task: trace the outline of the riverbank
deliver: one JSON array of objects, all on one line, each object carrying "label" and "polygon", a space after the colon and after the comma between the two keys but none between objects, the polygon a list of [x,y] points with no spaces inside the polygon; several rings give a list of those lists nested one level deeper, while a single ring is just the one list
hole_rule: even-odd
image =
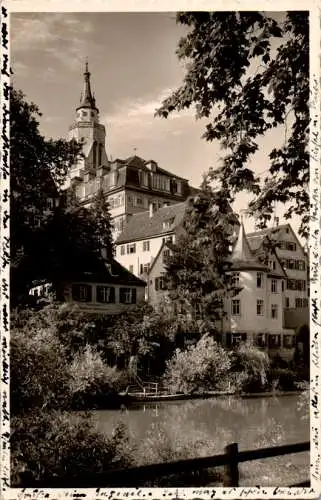
[{"label": "riverbank", "polygon": [[245,399],[250,398],[275,397],[279,397],[291,395],[298,395],[302,393],[302,390],[295,390],[291,391],[276,391],[253,393],[239,393],[228,391],[211,391],[203,393],[185,394],[162,394],[158,395],[146,394],[129,394],[121,393],[119,394],[120,398],[123,398],[122,404],[126,405],[132,402],[136,403],[139,402],[145,403],[146,402],[157,402],[178,401],[183,400],[206,399],[221,397],[228,397],[232,396],[236,398],[241,398]]}]

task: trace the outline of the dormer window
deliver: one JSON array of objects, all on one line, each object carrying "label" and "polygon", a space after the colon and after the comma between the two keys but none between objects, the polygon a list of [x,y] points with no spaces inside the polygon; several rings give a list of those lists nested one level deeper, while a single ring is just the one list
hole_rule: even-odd
[{"label": "dormer window", "polygon": [[174,217],[169,219],[168,219],[164,221],[163,222],[163,229],[170,229],[174,222],[175,218]]}]

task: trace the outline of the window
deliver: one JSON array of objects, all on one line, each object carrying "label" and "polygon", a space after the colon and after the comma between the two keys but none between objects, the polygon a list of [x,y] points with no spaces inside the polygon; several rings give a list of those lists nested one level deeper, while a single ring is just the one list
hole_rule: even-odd
[{"label": "window", "polygon": [[103,147],[101,143],[100,143],[98,147],[98,165],[99,167],[102,163],[102,155]]},{"label": "window", "polygon": [[296,298],[295,301],[295,307],[298,308],[303,308],[308,307],[308,299],[304,298]]},{"label": "window", "polygon": [[234,273],[233,272],[232,279],[232,285],[236,287],[239,287],[240,283],[240,273],[238,272]]},{"label": "window", "polygon": [[145,264],[141,264],[140,267],[140,274],[148,273],[150,265],[149,263]]},{"label": "window", "polygon": [[231,336],[231,344],[232,346],[236,346],[240,344],[242,341],[245,342],[246,342],[247,334],[236,333],[232,333]]},{"label": "window", "polygon": [[129,206],[132,206],[133,201],[132,196],[128,196],[127,198],[127,202]]},{"label": "window", "polygon": [[232,300],[232,315],[240,315],[240,300],[236,299]]},{"label": "window", "polygon": [[136,289],[134,288],[120,288],[120,303],[127,304],[135,304],[136,302]]},{"label": "window", "polygon": [[271,307],[271,315],[272,319],[277,319],[278,315],[278,305],[276,304],[272,304]]},{"label": "window", "polygon": [[276,268],[276,261],[274,260],[269,260],[269,265],[270,269],[275,270]]},{"label": "window", "polygon": [[138,198],[137,196],[136,201],[136,205],[139,206],[143,206],[143,200],[142,198]]},{"label": "window", "polygon": [[125,255],[125,245],[121,245],[120,249],[120,253],[121,255]]},{"label": "window", "polygon": [[168,219],[164,221],[163,222],[163,229],[170,229],[172,225],[174,222],[175,218],[174,217],[169,219]]},{"label": "window", "polygon": [[166,262],[170,255],[170,250],[166,249],[163,252],[163,262]]},{"label": "window", "polygon": [[115,303],[115,289],[114,287],[102,286],[97,286],[97,302],[104,303]]},{"label": "window", "polygon": [[293,335],[284,335],[283,338],[283,347],[286,348],[291,348],[295,346],[295,336]]},{"label": "window", "polygon": [[166,281],[164,277],[156,277],[155,280],[155,289],[156,291],[161,290],[165,290],[167,289],[166,285]]},{"label": "window", "polygon": [[284,282],[282,279],[282,292],[284,292]]},{"label": "window", "polygon": [[168,191],[170,191],[170,178],[162,175],[154,174],[152,177],[152,187],[156,189]]},{"label": "window", "polygon": [[257,288],[262,288],[263,286],[263,276],[262,272],[257,272]]},{"label": "window", "polygon": [[127,244],[127,254],[132,254],[136,253],[136,244],[134,243],[130,243],[132,244]]},{"label": "window", "polygon": [[84,302],[90,302],[92,299],[92,288],[90,285],[82,284],[74,284],[76,285],[72,285],[72,296],[73,300]]},{"label": "window", "polygon": [[264,313],[264,301],[261,299],[257,299],[257,315],[262,316]]},{"label": "window", "polygon": [[271,292],[273,293],[277,293],[277,281],[276,279],[272,279],[271,284]]},{"label": "window", "polygon": [[286,242],[286,250],[291,251],[296,251],[297,245],[296,247],[296,243],[292,242]]},{"label": "window", "polygon": [[93,166],[96,167],[97,157],[97,143],[98,142],[94,141],[93,146]]},{"label": "window", "polygon": [[285,300],[285,308],[287,308],[287,310],[290,306],[290,302],[289,297],[286,297]]},{"label": "window", "polygon": [[299,270],[305,271],[306,267],[305,265],[305,261],[301,260],[298,260],[297,263],[298,267],[296,268]]},{"label": "window", "polygon": [[304,291],[306,290],[306,284],[305,280],[297,280],[297,290]]},{"label": "window", "polygon": [[266,338],[265,334],[258,334],[256,337],[256,343],[258,347],[265,347],[266,345]]},{"label": "window", "polygon": [[148,239],[147,241],[143,241],[143,251],[150,251],[150,242]]},{"label": "window", "polygon": [[268,337],[268,342],[269,348],[273,349],[274,348],[279,348],[281,344],[281,335],[277,334],[270,334]]}]

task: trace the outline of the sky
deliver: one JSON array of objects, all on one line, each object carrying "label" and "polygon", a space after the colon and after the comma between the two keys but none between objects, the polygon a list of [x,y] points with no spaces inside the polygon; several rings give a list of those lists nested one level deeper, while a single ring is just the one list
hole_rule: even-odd
[{"label": "sky", "polygon": [[[106,126],[106,149],[108,157],[123,158],[136,154],[147,160],[153,159],[163,168],[188,179],[192,186],[198,187],[202,179],[202,174],[212,167],[217,167],[223,152],[218,141],[208,142],[201,138],[205,125],[205,121],[196,121],[192,110],[175,112],[166,119],[154,117],[154,112],[171,92],[181,85],[185,71],[175,52],[179,39],[185,33],[184,28],[175,22],[175,13],[156,12],[148,13],[121,12],[69,13],[61,12],[33,13],[11,12],[11,61],[14,85],[25,93],[27,100],[36,103],[43,115],[40,121],[40,130],[46,137],[67,138],[68,130],[74,119],[82,88],[84,65],[87,57],[91,76],[91,84],[100,113],[100,122]],[[279,146],[284,139],[284,132],[278,128],[259,140],[259,150],[252,158],[250,165],[258,174],[266,172],[268,165],[268,154],[271,148]],[[233,206],[236,211],[245,209],[250,196],[241,193]],[[245,218],[245,230],[253,231],[255,221]],[[296,219],[292,224],[297,233],[298,223]],[[278,209],[278,215],[282,224],[282,212]]]}]

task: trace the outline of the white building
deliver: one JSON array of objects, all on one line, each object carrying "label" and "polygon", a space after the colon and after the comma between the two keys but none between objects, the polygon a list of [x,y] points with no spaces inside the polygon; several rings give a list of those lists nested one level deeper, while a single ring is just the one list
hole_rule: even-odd
[{"label": "white building", "polygon": [[276,253],[271,252],[268,265],[262,263],[250,248],[242,225],[240,229],[238,238],[230,259],[231,266],[229,270],[232,274],[234,283],[242,289],[236,296],[225,299],[225,309],[226,315],[221,324],[221,329],[223,336],[223,343],[228,346],[236,343],[240,340],[248,340],[263,348],[267,349],[271,355],[277,353],[288,359],[293,358],[295,343],[295,330],[284,328],[284,293],[287,276]]},{"label": "white building", "polygon": [[150,210],[135,214],[130,218],[123,231],[116,241],[116,257],[119,262],[131,272],[137,276],[145,276],[148,272],[151,265],[158,254],[163,242],[168,242],[170,241],[174,243],[181,228],[187,205],[187,202],[177,204],[163,207],[155,211],[154,205],[150,204]]},{"label": "white building", "polygon": [[278,257],[286,274],[286,278],[284,294],[284,309],[301,309],[308,308],[308,260],[303,248],[293,230],[290,224],[285,224],[246,235],[251,249],[257,252],[263,246],[267,239],[274,241],[277,245],[275,249]]}]

